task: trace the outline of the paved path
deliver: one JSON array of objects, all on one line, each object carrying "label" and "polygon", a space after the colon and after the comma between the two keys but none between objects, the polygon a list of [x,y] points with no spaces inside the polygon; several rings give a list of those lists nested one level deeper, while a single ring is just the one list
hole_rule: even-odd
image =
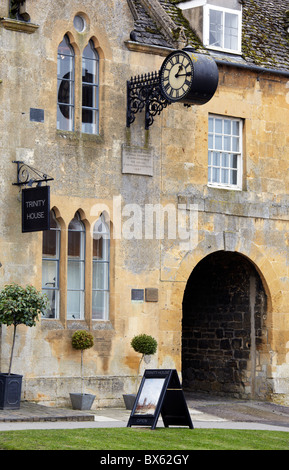
[{"label": "paved path", "polygon": [[[266,402],[223,399],[200,396],[191,394],[186,397],[194,428],[241,429],[272,430],[289,432],[289,407],[281,406]],[[87,411],[82,411],[44,406],[27,402],[21,402],[20,410],[0,410],[0,431],[8,430],[37,429],[60,429],[114,427],[126,427],[131,412],[123,408],[116,409],[109,408]],[[157,426],[162,428],[163,424],[160,417]]]}]

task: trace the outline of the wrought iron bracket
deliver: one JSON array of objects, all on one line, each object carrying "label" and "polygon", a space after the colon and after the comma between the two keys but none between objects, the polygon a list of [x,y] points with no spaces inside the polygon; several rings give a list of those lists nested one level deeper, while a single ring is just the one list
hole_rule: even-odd
[{"label": "wrought iron bracket", "polygon": [[145,109],[145,129],[147,129],[153,124],[155,116],[160,114],[164,108],[172,103],[169,101],[162,95],[160,86],[159,71],[154,72],[139,76],[131,77],[130,81],[127,81],[127,128],[135,121],[135,115]]},{"label": "wrought iron bracket", "polygon": [[19,186],[25,185],[32,186],[33,184],[37,184],[37,186],[41,186],[42,183],[54,180],[55,179],[46,174],[29,166],[22,161],[15,161],[11,162],[17,164],[17,182],[11,184]]}]

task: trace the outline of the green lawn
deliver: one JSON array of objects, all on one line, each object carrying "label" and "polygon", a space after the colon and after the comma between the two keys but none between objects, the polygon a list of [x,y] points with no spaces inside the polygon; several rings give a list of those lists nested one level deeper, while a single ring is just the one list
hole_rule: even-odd
[{"label": "green lawn", "polygon": [[176,450],[180,451],[193,450],[289,450],[289,432],[237,430],[197,429],[179,428],[158,428],[154,431],[147,428],[98,428],[96,429],[50,430],[29,430],[0,432],[0,450],[111,450]]}]

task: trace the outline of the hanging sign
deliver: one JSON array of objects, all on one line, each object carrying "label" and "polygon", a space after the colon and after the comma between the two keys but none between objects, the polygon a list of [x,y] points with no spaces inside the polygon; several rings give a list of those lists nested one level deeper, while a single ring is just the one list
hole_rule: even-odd
[{"label": "hanging sign", "polygon": [[155,430],[160,413],[165,427],[170,425],[187,426],[193,430],[193,426],[182,388],[181,387],[178,375],[175,369],[154,369],[150,370],[145,370],[136,398],[127,426],[149,426]]},{"label": "hanging sign", "polygon": [[40,187],[25,189],[22,190],[22,232],[29,232],[49,230],[50,226],[50,187],[46,186],[42,187]]}]

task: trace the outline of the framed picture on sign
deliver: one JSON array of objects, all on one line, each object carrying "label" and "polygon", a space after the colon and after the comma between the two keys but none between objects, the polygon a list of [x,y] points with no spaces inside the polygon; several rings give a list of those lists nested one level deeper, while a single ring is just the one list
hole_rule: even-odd
[{"label": "framed picture on sign", "polygon": [[165,383],[165,378],[148,378],[144,380],[140,395],[136,404],[135,414],[142,415],[154,415],[156,411],[159,400]]}]

